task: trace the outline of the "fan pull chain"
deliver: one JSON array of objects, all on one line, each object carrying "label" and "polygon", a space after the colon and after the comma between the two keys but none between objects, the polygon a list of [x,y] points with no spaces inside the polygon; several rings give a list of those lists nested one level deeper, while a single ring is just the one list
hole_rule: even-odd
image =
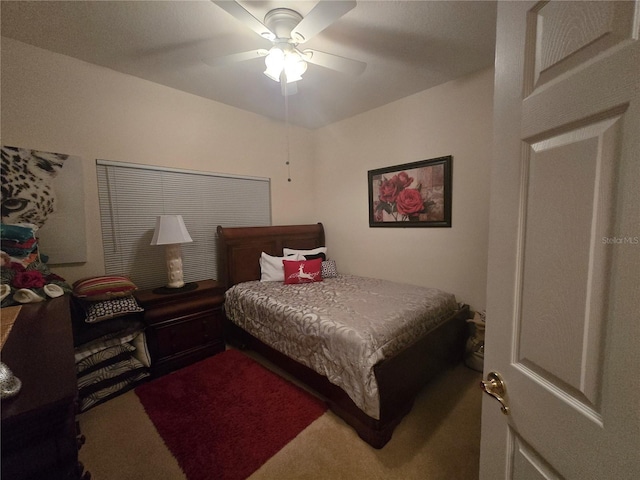
[{"label": "fan pull chain", "polygon": [[[286,79],[284,85],[284,93],[285,93],[284,97],[285,105],[285,118],[286,138],[287,150],[286,154],[287,176],[288,176],[287,181],[291,183],[290,156],[290,145],[289,122],[289,110]],[[283,81],[283,79],[280,80]]]}]

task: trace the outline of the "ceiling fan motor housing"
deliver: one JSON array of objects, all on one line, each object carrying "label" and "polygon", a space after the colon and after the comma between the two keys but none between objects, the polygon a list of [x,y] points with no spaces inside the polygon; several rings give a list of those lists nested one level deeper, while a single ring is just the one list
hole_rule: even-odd
[{"label": "ceiling fan motor housing", "polygon": [[278,8],[268,12],[265,16],[264,23],[271,32],[273,32],[278,40],[284,40],[291,41],[291,31],[299,24],[303,17],[297,12],[293,10],[285,8]]}]

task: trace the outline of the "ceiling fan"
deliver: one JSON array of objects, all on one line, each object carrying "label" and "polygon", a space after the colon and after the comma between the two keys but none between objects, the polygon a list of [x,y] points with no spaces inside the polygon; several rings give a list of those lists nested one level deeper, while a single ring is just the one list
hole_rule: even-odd
[{"label": "ceiling fan", "polygon": [[283,96],[297,93],[296,82],[302,79],[309,63],[352,75],[358,75],[366,69],[366,63],[332,54],[309,49],[301,50],[299,45],[304,43],[336,21],[356,6],[356,1],[319,1],[306,17],[291,9],[285,8],[278,8],[271,10],[265,15],[264,22],[260,21],[236,1],[222,0],[211,0],[215,4],[262,37],[272,42],[270,50],[258,49],[233,54],[203,61],[209,65],[215,67],[264,57],[266,67],[264,74],[273,80],[281,83]]}]

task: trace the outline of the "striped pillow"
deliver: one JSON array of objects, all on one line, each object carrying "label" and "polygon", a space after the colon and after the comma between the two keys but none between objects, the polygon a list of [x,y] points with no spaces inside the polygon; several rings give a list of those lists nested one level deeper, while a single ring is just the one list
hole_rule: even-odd
[{"label": "striped pillow", "polygon": [[73,283],[73,293],[76,297],[91,301],[95,301],[106,300],[118,297],[130,296],[137,288],[135,284],[128,278],[123,276],[98,276],[79,280]]}]

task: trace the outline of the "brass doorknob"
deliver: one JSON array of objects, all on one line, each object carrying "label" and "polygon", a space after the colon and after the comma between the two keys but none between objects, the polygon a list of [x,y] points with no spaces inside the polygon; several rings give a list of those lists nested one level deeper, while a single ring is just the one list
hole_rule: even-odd
[{"label": "brass doorknob", "polygon": [[495,398],[501,405],[501,410],[504,415],[509,415],[510,411],[505,398],[506,392],[506,386],[500,374],[496,372],[490,372],[487,376],[487,381],[481,381],[480,385],[484,392]]}]

